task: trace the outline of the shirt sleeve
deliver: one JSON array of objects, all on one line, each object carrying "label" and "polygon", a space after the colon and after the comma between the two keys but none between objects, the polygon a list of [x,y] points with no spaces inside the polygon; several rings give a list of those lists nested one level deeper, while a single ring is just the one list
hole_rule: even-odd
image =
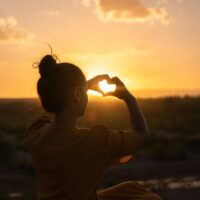
[{"label": "shirt sleeve", "polygon": [[137,138],[133,131],[123,130],[117,130],[109,129],[105,126],[101,124],[98,124],[91,128],[92,134],[92,141],[93,151],[99,152],[100,155],[101,153],[103,157],[104,155],[105,162],[106,162],[110,165],[114,164],[125,163],[133,157],[134,152],[137,147]]}]

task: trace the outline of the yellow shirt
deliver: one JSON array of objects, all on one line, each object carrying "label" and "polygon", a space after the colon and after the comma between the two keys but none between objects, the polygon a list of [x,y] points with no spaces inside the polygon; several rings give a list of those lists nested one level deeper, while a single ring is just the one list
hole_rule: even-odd
[{"label": "yellow shirt", "polygon": [[97,124],[90,128],[72,128],[65,126],[50,126],[51,120],[48,116],[42,115],[27,128],[25,142],[31,155],[36,172],[37,180],[37,191],[39,200],[94,200],[97,198],[96,194],[96,190],[103,173],[107,167],[114,163],[127,162],[132,157],[131,153],[133,152],[134,140],[134,136],[132,132],[126,131],[108,129],[107,127],[101,124]]}]

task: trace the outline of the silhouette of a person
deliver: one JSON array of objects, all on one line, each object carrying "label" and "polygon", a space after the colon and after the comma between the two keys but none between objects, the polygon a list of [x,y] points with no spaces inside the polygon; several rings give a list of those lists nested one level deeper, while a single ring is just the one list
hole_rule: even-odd
[{"label": "silhouette of a person", "polygon": [[[31,124],[27,127],[25,141],[32,158],[37,177],[37,194],[39,200],[113,200],[135,200],[143,199],[148,200],[160,200],[159,196],[144,188],[139,183],[132,181],[125,182],[103,190],[97,191],[97,187],[105,169],[114,163],[127,162],[134,153],[138,151],[145,142],[148,136],[148,128],[144,116],[137,103],[136,99],[128,90],[122,81],[117,77],[110,78],[108,74],[98,75],[87,81],[83,73],[80,68],[70,63],[57,63],[55,59],[50,55],[45,55],[39,64],[39,72],[41,76],[37,83],[37,90],[42,106],[46,112],[52,114],[53,118],[44,114],[40,116]],[[125,102],[129,110],[132,128],[132,131],[113,130],[108,128],[102,124],[97,124],[90,128],[78,128],[76,125],[77,118],[84,115],[88,102],[87,89],[99,91],[105,96],[114,96]],[[106,79],[108,83],[112,83],[116,84],[116,91],[104,94],[98,86],[99,81]]]}]

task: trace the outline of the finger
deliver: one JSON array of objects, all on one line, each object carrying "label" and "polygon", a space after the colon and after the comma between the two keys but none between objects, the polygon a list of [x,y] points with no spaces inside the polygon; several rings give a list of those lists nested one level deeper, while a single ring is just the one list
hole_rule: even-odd
[{"label": "finger", "polygon": [[105,79],[105,81],[106,79],[108,83],[110,83],[111,79],[111,78],[108,74],[102,74],[104,75],[99,75],[98,80],[100,81]]},{"label": "finger", "polygon": [[87,79],[87,83],[92,83],[97,82],[102,79],[102,77],[106,76],[104,75],[97,75],[92,78],[88,80]]},{"label": "finger", "polygon": [[119,85],[124,85],[124,83],[116,76],[112,78],[111,77],[111,81],[116,84]]},{"label": "finger", "polygon": [[114,77],[112,77],[111,80],[117,82],[121,82],[121,80],[116,76]]},{"label": "finger", "polygon": [[105,93],[101,90],[99,90],[101,89],[95,90],[103,95]]}]

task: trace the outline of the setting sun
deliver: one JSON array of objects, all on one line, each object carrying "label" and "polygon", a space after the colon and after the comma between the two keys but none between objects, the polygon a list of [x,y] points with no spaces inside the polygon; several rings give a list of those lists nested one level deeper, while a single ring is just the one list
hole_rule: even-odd
[{"label": "setting sun", "polygon": [[102,80],[104,81],[99,82],[99,86],[104,93],[115,91],[116,87],[116,85],[114,84],[108,84],[106,80]]},{"label": "setting sun", "polygon": [[[46,42],[51,45],[53,54],[57,55],[61,62],[70,62],[80,67],[88,80],[99,74],[108,74],[110,77],[117,76],[124,82],[128,89],[138,97],[144,98],[174,95],[200,95],[200,81],[199,77],[200,71],[199,64],[200,60],[199,51],[200,36],[199,38],[200,28],[196,23],[200,18],[199,7],[200,1],[175,0],[151,1],[144,0],[132,1],[126,0],[122,1],[84,0],[65,1],[33,1],[29,2],[22,0],[20,6],[16,8],[11,0],[1,1],[2,12],[6,14],[0,14],[0,49],[1,53],[0,70],[0,98],[22,98],[37,97],[36,84],[38,77],[38,71],[32,68],[32,64],[39,61],[41,57],[51,52]],[[115,89],[114,86],[109,86],[103,81],[100,86],[104,92]],[[101,94],[94,91],[90,93],[101,96]],[[138,7],[143,8],[135,13]],[[195,16],[189,14],[195,12]]]}]

